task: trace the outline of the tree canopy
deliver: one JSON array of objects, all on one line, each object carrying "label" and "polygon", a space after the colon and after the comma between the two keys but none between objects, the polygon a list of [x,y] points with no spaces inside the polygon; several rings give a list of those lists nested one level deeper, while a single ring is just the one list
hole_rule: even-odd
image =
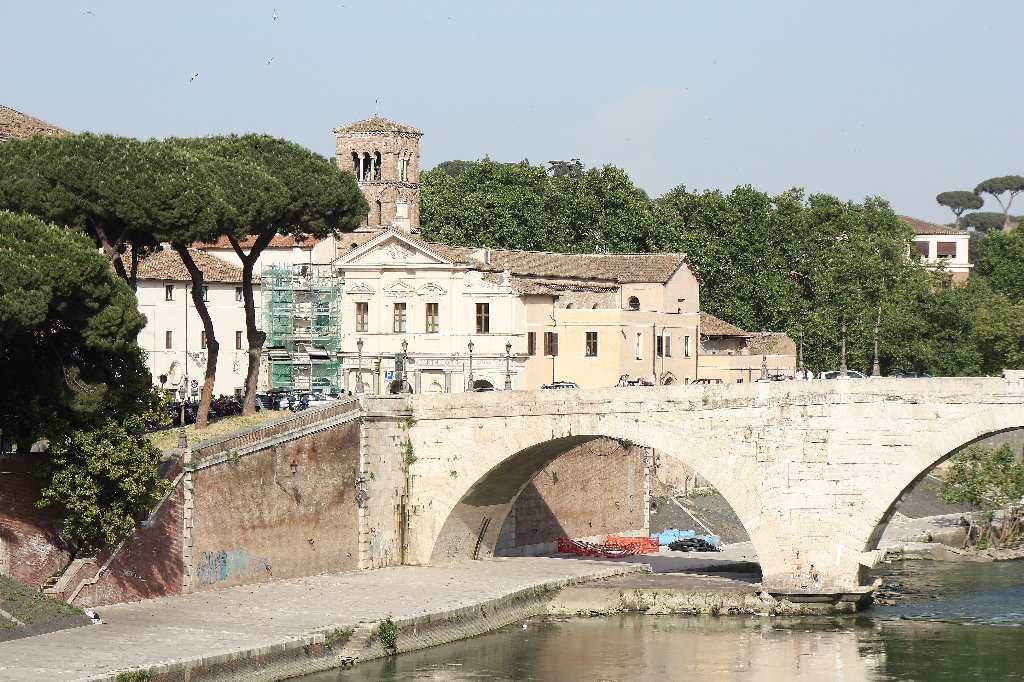
[{"label": "tree canopy", "polygon": [[49,452],[41,456],[42,506],[57,503],[65,509],[64,537],[74,544],[119,540],[134,527],[135,515],[164,485],[157,471],[160,453],[142,439],[142,417],[156,406],[157,400],[142,353],[134,340],[146,321],[137,309],[135,295],[85,235],[29,216],[0,211],[0,385],[4,385],[4,399],[0,404],[0,430],[12,436],[20,451],[25,452],[38,440],[48,441]]},{"label": "tree canopy", "polygon": [[[1004,211],[1003,231],[1009,231],[1011,222],[1009,213],[1014,197],[1024,191],[1024,176],[1016,175],[1009,175],[990,178],[978,184],[974,190],[976,194],[988,194],[994,197]],[[1003,200],[1003,195],[1006,195],[1006,201]]]},{"label": "tree canopy", "polygon": [[499,163],[486,158],[475,162],[447,162],[421,175],[421,220],[423,237],[456,245],[487,245],[499,248],[567,252],[644,252],[661,248],[662,237],[657,209],[621,169],[608,165],[583,171],[577,161],[554,164],[553,170],[524,161],[517,163]]},{"label": "tree canopy", "polygon": [[[334,233],[354,230],[365,217],[368,209],[366,200],[351,171],[341,171],[328,160],[295,143],[264,135],[249,134],[175,140],[174,144],[245,167],[274,184],[274,198],[259,209],[237,216],[234,224],[220,229],[217,236],[225,236],[242,263],[243,275],[243,299],[245,308],[249,359],[243,409],[248,414],[255,410],[257,382],[261,355],[266,338],[265,332],[257,328],[253,284],[253,270],[258,259],[276,234],[292,235],[301,240],[309,237],[320,238]],[[264,198],[261,191],[231,183],[226,190],[223,182],[219,186],[228,194],[233,205],[241,206],[254,194]],[[251,237],[251,246],[243,247],[243,241]]]},{"label": "tree canopy", "polygon": [[937,195],[936,199],[939,204],[950,208],[955,217],[955,225],[959,229],[962,215],[965,211],[978,209],[983,206],[984,200],[979,196],[973,192],[965,190],[956,190],[943,192]]}]

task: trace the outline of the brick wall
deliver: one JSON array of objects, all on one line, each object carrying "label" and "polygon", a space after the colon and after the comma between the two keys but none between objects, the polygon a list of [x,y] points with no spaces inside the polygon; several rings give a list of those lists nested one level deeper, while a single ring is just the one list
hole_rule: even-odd
[{"label": "brick wall", "polygon": [[51,575],[63,569],[68,563],[69,553],[58,538],[62,509],[52,506],[39,510],[34,506],[39,497],[39,484],[31,472],[38,463],[38,456],[24,456],[5,454],[0,456],[0,570],[22,583],[37,588]]},{"label": "brick wall", "polygon": [[501,556],[551,550],[558,537],[581,538],[647,529],[648,522],[645,489],[645,473],[641,449],[636,447],[624,448],[616,441],[602,438],[572,449],[561,455],[536,476],[520,495],[503,526],[496,551]]},{"label": "brick wall", "polygon": [[355,498],[359,461],[359,425],[355,420],[250,454],[227,458],[210,466],[196,461],[193,477],[194,500],[192,537],[193,541],[191,575],[195,591],[358,568],[358,511]]},{"label": "brick wall", "polygon": [[[182,546],[182,515],[183,497],[182,484],[179,479],[175,486],[145,522],[119,547],[105,550],[97,556],[96,562],[83,567],[61,592],[61,597],[80,606],[93,606],[181,594],[183,579]],[[177,462],[165,476],[174,482],[182,468]]]}]

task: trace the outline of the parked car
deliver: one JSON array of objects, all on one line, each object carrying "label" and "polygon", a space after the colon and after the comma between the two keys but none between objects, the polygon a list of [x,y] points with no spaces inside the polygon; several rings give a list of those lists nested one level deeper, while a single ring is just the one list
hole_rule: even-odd
[{"label": "parked car", "polygon": [[[828,371],[821,373],[819,378],[824,379],[837,379],[840,375],[840,371]],[[847,370],[847,377],[851,379],[855,378],[862,379],[868,378],[868,376],[856,370]]]},{"label": "parked car", "polygon": [[901,372],[894,375],[893,374],[893,378],[933,378],[933,376],[929,374],[922,372]]},{"label": "parked car", "polygon": [[545,389],[579,389],[580,387],[577,383],[569,381],[557,381],[544,385],[540,388]]},{"label": "parked car", "polygon": [[477,387],[472,389],[472,392],[497,392],[501,390],[493,386],[485,386],[483,387]]},{"label": "parked car", "polygon": [[720,378],[702,378],[700,379],[696,379],[689,383],[693,384],[702,385],[721,384],[725,382]]}]

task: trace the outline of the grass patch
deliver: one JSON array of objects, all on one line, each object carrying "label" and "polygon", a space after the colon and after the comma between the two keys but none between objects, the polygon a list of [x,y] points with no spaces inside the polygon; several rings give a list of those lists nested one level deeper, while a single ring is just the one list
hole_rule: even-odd
[{"label": "grass patch", "polygon": [[[208,424],[207,428],[200,430],[196,429],[194,424],[186,426],[186,432],[189,443],[193,444],[238,430],[261,424],[285,416],[290,416],[290,411],[264,410],[251,415],[237,415],[221,418]],[[179,431],[178,426],[173,426],[167,429],[151,433],[147,435],[148,440],[155,446],[162,451],[177,447]]]}]

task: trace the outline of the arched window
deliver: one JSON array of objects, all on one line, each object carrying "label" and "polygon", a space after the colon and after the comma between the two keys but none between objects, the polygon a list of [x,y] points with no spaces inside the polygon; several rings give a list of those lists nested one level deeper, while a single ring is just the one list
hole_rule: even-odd
[{"label": "arched window", "polygon": [[628,306],[629,310],[640,310],[640,302],[638,298],[632,295],[628,300]]},{"label": "arched window", "polygon": [[356,151],[352,151],[351,155],[352,159],[352,169],[358,181],[361,179],[361,173],[359,156]]},{"label": "arched window", "polygon": [[374,156],[373,180],[377,181],[381,180],[381,152],[376,152]]}]

